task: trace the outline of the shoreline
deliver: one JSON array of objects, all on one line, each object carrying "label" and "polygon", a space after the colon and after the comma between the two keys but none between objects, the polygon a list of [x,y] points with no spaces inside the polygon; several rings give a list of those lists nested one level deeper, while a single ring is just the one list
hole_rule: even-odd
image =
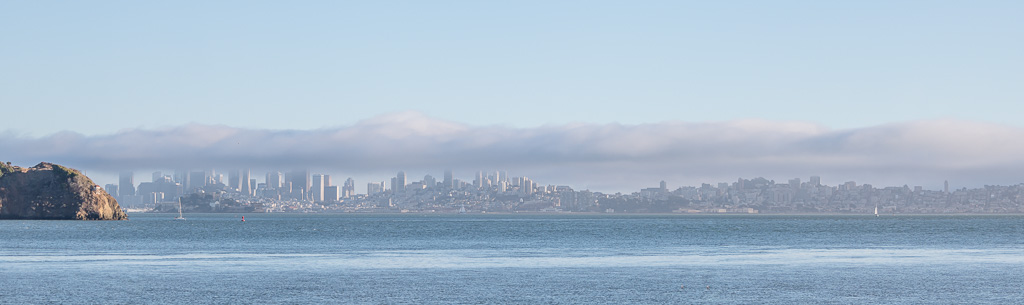
[{"label": "shoreline", "polygon": [[[250,215],[271,214],[294,215],[319,215],[323,214],[330,215],[444,215],[449,216],[464,215],[468,216],[481,215],[569,215],[592,216],[749,216],[753,217],[764,216],[854,216],[875,217],[874,214],[840,213],[613,213],[591,212],[513,212],[459,213],[437,212],[386,212],[374,211],[372,212],[312,212],[308,213],[300,212],[208,212],[191,213],[187,212],[183,214],[243,214]],[[925,213],[919,214],[907,213],[905,214],[890,214],[877,216],[877,218],[887,218],[905,216],[1024,216],[1024,213],[947,213],[943,214],[933,213]],[[177,215],[177,213],[128,211],[132,214],[158,214]]]}]

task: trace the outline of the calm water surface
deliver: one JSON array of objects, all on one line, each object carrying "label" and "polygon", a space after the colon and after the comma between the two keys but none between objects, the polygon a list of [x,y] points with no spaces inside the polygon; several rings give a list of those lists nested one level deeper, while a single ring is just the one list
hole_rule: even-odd
[{"label": "calm water surface", "polygon": [[404,215],[246,214],[244,223],[238,214],[189,214],[186,221],[174,221],[171,214],[132,214],[130,222],[0,221],[0,304],[76,303],[81,304],[378,303],[393,304],[451,303],[476,304],[506,303],[795,304],[934,304],[970,303],[1013,304],[1024,300],[1024,216],[801,216],[473,215]]}]

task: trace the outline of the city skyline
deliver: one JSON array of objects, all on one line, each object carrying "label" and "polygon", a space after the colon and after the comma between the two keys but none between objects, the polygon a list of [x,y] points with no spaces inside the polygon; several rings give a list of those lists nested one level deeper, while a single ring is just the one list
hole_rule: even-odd
[{"label": "city skyline", "polygon": [[539,128],[519,128],[504,126],[474,126],[436,119],[414,111],[368,119],[349,127],[312,130],[266,130],[207,125],[191,125],[177,128],[128,130],[116,134],[97,136],[66,133],[40,138],[0,134],[0,155],[19,164],[33,164],[43,161],[61,163],[88,171],[98,182],[109,183],[122,170],[172,170],[176,168],[250,168],[256,170],[315,168],[328,174],[365,181],[388,177],[396,170],[404,170],[415,176],[440,175],[446,168],[464,173],[484,169],[502,169],[525,173],[540,180],[556,181],[579,188],[626,192],[664,179],[682,185],[695,185],[710,181],[730,181],[739,177],[769,177],[781,179],[819,175],[836,184],[851,180],[880,185],[901,185],[909,181],[937,190],[946,179],[961,187],[979,187],[985,185],[1010,185],[1021,182],[1024,160],[1023,129],[1010,126],[950,120],[923,121],[835,131],[817,124],[747,120],[713,123],[669,122],[637,125],[607,124],[550,125]]},{"label": "city skyline", "polygon": [[951,189],[947,180],[941,190],[927,190],[920,186],[877,186],[850,180],[834,186],[821,183],[821,177],[795,178],[778,182],[760,177],[750,179],[740,178],[733,182],[704,183],[699,186],[670,186],[667,182],[626,193],[613,193],[575,189],[571,186],[539,182],[525,176],[511,176],[506,171],[476,171],[472,182],[453,178],[451,171],[445,171],[445,181],[426,174],[422,180],[409,179],[404,171],[397,172],[390,182],[367,182],[365,194],[356,194],[354,179],[346,179],[343,186],[333,185],[330,176],[307,170],[267,173],[265,182],[239,180],[250,170],[232,170],[227,172],[178,170],[172,175],[154,172],[152,182],[142,182],[135,186],[133,172],[120,172],[120,184],[106,184],[105,189],[132,211],[177,212],[183,204],[188,212],[288,212],[309,213],[330,212],[383,213],[405,212],[424,213],[552,212],[647,213],[737,213],[746,214],[769,213],[842,213],[846,214],[883,213],[920,214],[1023,213],[1024,183],[1006,186],[994,185],[971,189],[967,188]]},{"label": "city skyline", "polygon": [[[430,173],[425,174],[422,179],[410,176],[404,171],[399,171],[391,177],[366,181],[364,191],[355,186],[356,180],[352,177],[346,177],[342,186],[332,182],[331,174],[325,174],[321,171],[302,169],[287,171],[269,171],[263,176],[250,177],[267,177],[262,180],[252,178],[247,181],[240,178],[251,174],[252,170],[245,169],[225,170],[211,169],[203,170],[189,169],[170,172],[160,171],[151,172],[152,181],[136,181],[136,175],[150,172],[120,171],[117,183],[105,183],[107,187],[113,187],[113,194],[133,196],[142,196],[141,191],[136,191],[141,183],[178,182],[185,194],[198,191],[203,186],[217,184],[239,193],[254,195],[258,193],[257,184],[263,189],[269,188],[273,189],[293,184],[298,196],[305,200],[324,201],[327,187],[340,187],[332,198],[342,198],[346,194],[350,196],[390,192],[404,192],[411,186],[415,189],[436,187],[452,189],[471,187],[479,189],[494,188],[504,192],[500,185],[520,185],[512,180],[527,181],[538,187],[569,187],[576,189],[611,194],[615,193],[634,194],[650,189],[673,190],[706,186],[720,186],[750,179],[769,181],[773,184],[791,184],[799,186],[804,183],[819,186],[843,187],[853,185],[884,188],[901,187],[911,187],[917,190],[939,191],[949,193],[951,188],[948,180],[942,181],[940,189],[928,189],[921,185],[909,181],[901,185],[875,185],[842,178],[833,178],[832,180],[845,182],[831,184],[822,182],[822,176],[793,177],[786,179],[759,176],[751,177],[739,177],[730,181],[705,181],[697,184],[687,185],[671,184],[664,180],[648,184],[643,187],[626,191],[608,191],[592,189],[581,189],[563,183],[553,182],[539,183],[525,175],[510,176],[507,170],[476,171],[463,176],[456,176],[452,170],[443,170],[445,180],[438,180]],[[202,185],[195,185],[196,177],[202,177]],[[1024,181],[1004,186],[1024,185]],[[120,187],[127,184],[132,186],[126,189]],[[967,189],[967,187],[959,187],[952,190]]]}]

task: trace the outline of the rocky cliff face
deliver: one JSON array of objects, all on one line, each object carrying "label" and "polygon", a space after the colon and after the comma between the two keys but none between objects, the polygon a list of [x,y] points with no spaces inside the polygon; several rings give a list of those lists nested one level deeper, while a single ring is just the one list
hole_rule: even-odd
[{"label": "rocky cliff face", "polygon": [[0,163],[0,219],[66,219],[89,220],[127,220],[127,217],[114,198],[79,171],[54,164],[44,162],[30,168],[24,168]]}]

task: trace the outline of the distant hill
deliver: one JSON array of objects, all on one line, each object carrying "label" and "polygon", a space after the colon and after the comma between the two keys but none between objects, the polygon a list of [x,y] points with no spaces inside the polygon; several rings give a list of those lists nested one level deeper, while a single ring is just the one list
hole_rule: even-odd
[{"label": "distant hill", "polygon": [[112,196],[79,171],[54,164],[43,162],[31,168],[12,166],[8,163],[0,163],[0,219],[35,219],[98,220],[128,220],[126,215]]}]

